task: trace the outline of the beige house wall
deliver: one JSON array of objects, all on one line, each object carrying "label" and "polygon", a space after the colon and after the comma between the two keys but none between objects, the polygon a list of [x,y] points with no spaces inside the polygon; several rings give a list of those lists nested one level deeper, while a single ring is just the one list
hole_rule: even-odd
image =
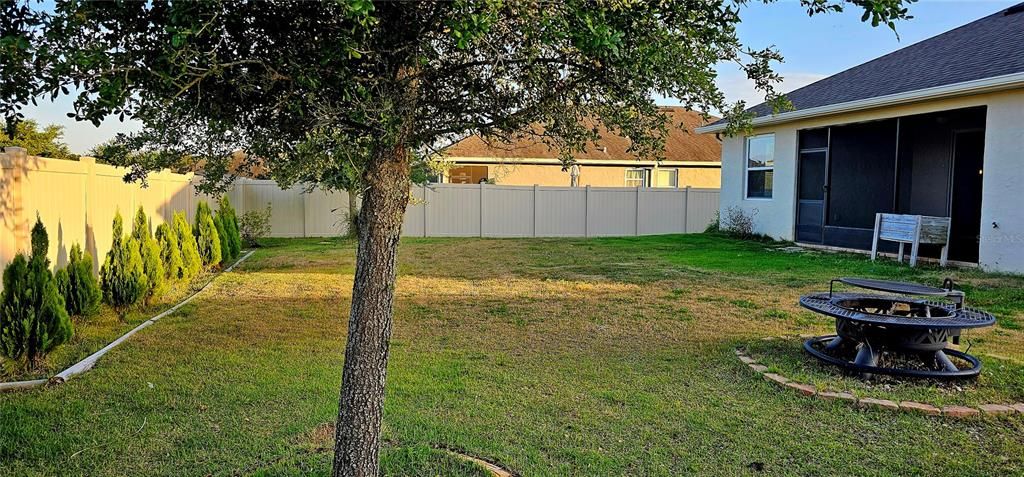
[{"label": "beige house wall", "polygon": [[797,170],[796,166],[798,131],[805,129],[846,124],[980,106],[987,106],[986,120],[982,209],[982,225],[980,241],[980,264],[986,269],[1024,273],[1024,214],[1019,206],[1021,189],[1024,178],[1024,89],[1013,90],[921,102],[813,118],[755,128],[751,135],[775,134],[775,159],[773,197],[769,199],[745,198],[744,159],[745,135],[722,139],[722,163],[721,208],[737,207],[755,215],[755,232],[790,241],[794,238],[796,207]]},{"label": "beige house wall", "polygon": [[[488,164],[488,177],[497,184],[508,185],[570,186],[570,176],[568,171],[563,171],[561,165],[515,164]],[[632,167],[580,165],[580,186],[607,187],[624,187],[626,170]],[[679,170],[679,187],[719,188],[721,183],[720,167],[666,167]]]}]

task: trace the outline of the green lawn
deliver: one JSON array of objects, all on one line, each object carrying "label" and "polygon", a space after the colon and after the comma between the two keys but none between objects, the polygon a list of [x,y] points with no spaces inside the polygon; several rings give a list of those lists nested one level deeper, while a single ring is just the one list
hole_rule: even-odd
[{"label": "green lawn", "polygon": [[[402,242],[384,434],[383,464],[388,475],[485,475],[480,469],[452,458],[440,448],[455,449],[493,461],[522,475],[895,475],[1024,475],[1024,417],[960,421],[855,409],[847,405],[804,398],[766,383],[737,361],[732,349],[742,345],[773,367],[821,384],[857,393],[970,404],[982,399],[1024,402],[1024,278],[984,274],[973,270],[912,269],[852,255],[784,252],[777,245],[700,235],[585,240],[409,239]],[[221,276],[191,304],[140,333],[102,359],[94,370],[56,388],[0,395],[0,475],[299,475],[328,473],[355,248],[348,240],[275,240],[233,272]],[[830,332],[830,321],[801,310],[795,302],[800,294],[826,287],[828,279],[847,274],[938,283],[947,275],[962,283],[971,304],[999,314],[998,327],[967,333],[988,368],[979,381],[957,387],[910,383],[865,383],[824,370],[800,354],[797,339],[764,342],[762,337]]]}]

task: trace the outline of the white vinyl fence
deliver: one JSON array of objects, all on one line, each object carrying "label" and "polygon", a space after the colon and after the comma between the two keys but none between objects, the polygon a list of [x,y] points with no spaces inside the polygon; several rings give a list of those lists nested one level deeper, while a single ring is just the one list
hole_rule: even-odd
[{"label": "white vinyl fence", "polygon": [[[404,219],[403,235],[419,237],[573,237],[626,236],[702,232],[715,217],[719,202],[719,189],[665,188],[508,186],[480,184],[431,184],[411,188],[411,200]],[[336,236],[345,232],[344,216],[347,212],[347,195],[343,192],[306,191],[300,186],[282,191],[274,181],[239,179],[228,194],[240,212],[272,207],[272,237],[317,237]]]},{"label": "white vinyl fence", "polygon": [[513,186],[494,185],[433,184],[412,189],[412,202],[406,214],[403,232],[405,236],[438,237],[478,236],[483,237],[567,237],[622,236],[702,232],[714,218],[719,205],[719,189],[626,188]]}]

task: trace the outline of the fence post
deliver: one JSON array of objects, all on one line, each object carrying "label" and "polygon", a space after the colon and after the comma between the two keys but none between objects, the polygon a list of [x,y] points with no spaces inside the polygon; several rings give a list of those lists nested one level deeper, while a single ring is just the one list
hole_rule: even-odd
[{"label": "fence post", "polygon": [[302,238],[308,237],[307,230],[307,214],[308,206],[307,208],[308,194],[304,191],[300,191],[300,197],[302,201],[302,219],[303,217],[302,226]]},{"label": "fence post", "polygon": [[484,210],[485,204],[484,197],[485,185],[482,181],[478,184],[479,188],[479,236],[484,238]]},{"label": "fence post", "polygon": [[683,218],[683,234],[688,233],[688,222],[689,202],[689,198],[691,187],[689,185],[685,187],[684,197]]},{"label": "fence post", "polygon": [[538,212],[538,185],[534,183],[533,188],[533,216],[532,235],[535,239],[537,236]]},{"label": "fence post", "polygon": [[101,264],[104,257],[98,257],[98,244],[95,243],[95,231],[97,226],[103,225],[95,223],[97,214],[93,212],[96,188],[95,182],[96,172],[96,159],[93,157],[83,156],[79,158],[80,164],[84,165],[83,208],[85,215],[83,222],[85,229],[85,241],[82,245],[93,257],[94,264],[93,272],[98,276],[100,262]]},{"label": "fence post", "polygon": [[423,228],[422,237],[428,237],[427,228],[427,217],[428,219],[427,207],[428,203],[426,194],[427,188],[424,183],[421,187],[421,192],[423,215]]},{"label": "fence post", "polygon": [[584,236],[589,238],[590,234],[589,224],[590,200],[590,190],[591,186],[588,184],[585,188],[585,206],[584,210],[585,228],[585,232]]},{"label": "fence post", "polygon": [[635,214],[635,220],[634,235],[639,237],[640,207],[641,191],[641,187],[636,187]]}]

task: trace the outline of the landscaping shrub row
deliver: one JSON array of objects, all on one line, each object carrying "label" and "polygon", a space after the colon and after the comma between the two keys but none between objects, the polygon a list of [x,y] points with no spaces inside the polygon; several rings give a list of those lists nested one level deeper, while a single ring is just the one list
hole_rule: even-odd
[{"label": "landscaping shrub row", "polygon": [[114,216],[112,243],[97,276],[93,269],[93,258],[77,244],[72,244],[67,266],[52,273],[47,255],[49,240],[46,229],[39,216],[31,232],[31,250],[29,254],[19,253],[3,271],[3,290],[0,294],[0,356],[24,370],[33,370],[49,352],[70,340],[74,333],[74,322],[96,315],[104,304],[114,310],[123,322],[126,312],[137,306],[150,304],[177,283],[189,283],[204,271],[215,271],[240,255],[242,241],[236,212],[224,195],[215,214],[205,201],[198,203],[194,226],[189,223],[183,211],[174,212],[172,222],[158,225],[154,235],[151,222],[141,207],[137,211],[130,234],[125,234],[123,220],[119,211]]}]

